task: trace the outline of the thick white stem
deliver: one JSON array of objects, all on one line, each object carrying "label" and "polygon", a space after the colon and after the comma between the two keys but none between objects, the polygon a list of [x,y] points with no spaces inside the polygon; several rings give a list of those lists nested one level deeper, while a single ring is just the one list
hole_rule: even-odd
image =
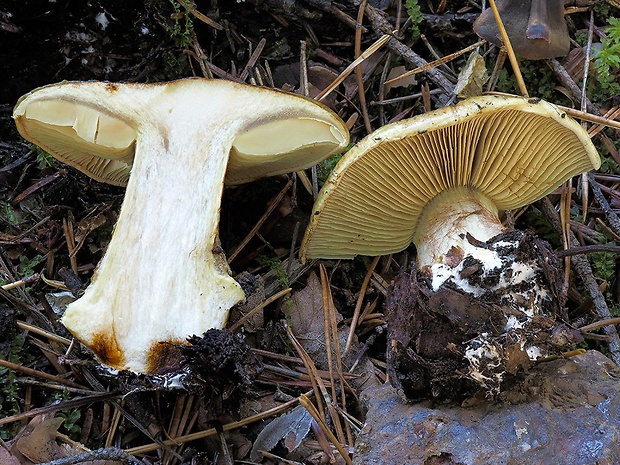
[{"label": "thick white stem", "polygon": [[[140,372],[150,372],[164,364],[170,346],[159,342],[184,343],[188,335],[201,334],[209,328],[221,328],[225,325],[229,308],[245,297],[237,282],[228,275],[226,262],[221,254],[214,254],[219,216],[220,201],[228,156],[235,129],[230,127],[210,132],[194,130],[190,116],[182,127],[186,131],[162,132],[164,125],[147,127],[138,139],[134,164],[121,211],[112,239],[92,281],[82,297],[67,307],[63,320],[65,326],[91,348],[104,363],[119,369],[125,368]],[[171,127],[181,127],[178,120]]]},{"label": "thick white stem", "polygon": [[487,241],[504,230],[498,215],[497,208],[489,201],[480,194],[472,189],[461,187],[443,192],[429,202],[425,207],[418,223],[414,240],[417,250],[418,267],[421,269],[434,264],[444,263],[446,254],[451,253],[467,255],[473,248],[467,238],[467,234],[480,241]]}]

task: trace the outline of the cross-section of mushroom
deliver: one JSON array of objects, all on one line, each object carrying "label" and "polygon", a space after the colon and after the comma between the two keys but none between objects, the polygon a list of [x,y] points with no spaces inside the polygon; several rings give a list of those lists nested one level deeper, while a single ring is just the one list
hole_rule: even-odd
[{"label": "cross-section of mushroom", "polygon": [[[427,308],[410,311],[401,323],[414,326],[424,321],[410,341],[403,342],[434,353],[442,364],[454,354],[467,361],[467,367],[447,363],[443,374],[454,379],[460,371],[491,391],[497,391],[508,363],[522,366],[515,355],[509,363],[508,342],[519,345],[518,355],[532,360],[545,352],[528,336],[540,328],[541,322],[552,323],[552,310],[559,306],[554,300],[553,258],[548,247],[528,233],[506,229],[500,220],[500,212],[525,206],[547,195],[572,176],[599,167],[599,157],[585,130],[556,106],[537,99],[491,95],[472,98],[451,106],[383,127],[356,144],[340,161],[326,181],[318,198],[300,250],[302,262],[308,258],[352,258],[357,255],[383,255],[398,252],[415,243],[418,269],[412,271],[428,289],[420,291],[418,283],[408,282],[407,292],[397,285],[388,299],[388,310],[401,311],[405,300],[414,307],[424,304]],[[434,322],[423,320],[434,311],[449,312]],[[439,327],[436,341],[427,340],[434,329]],[[442,326],[440,321],[451,321],[450,329]],[[430,374],[420,368],[420,379]],[[420,386],[434,390],[422,379]],[[450,341],[451,330],[460,332]],[[495,336],[503,338],[497,345]]]},{"label": "cross-section of mushroom", "polygon": [[114,368],[147,373],[163,372],[178,353],[174,345],[186,343],[186,337],[225,325],[229,309],[244,298],[244,292],[231,276],[224,256],[217,246],[220,201],[225,183],[238,184],[266,176],[304,169],[343,149],[348,141],[347,129],[337,115],[314,101],[292,94],[219,80],[192,78],[167,83],[149,84],[119,84],[99,82],[66,82],[37,89],[21,98],[14,110],[14,119],[22,136],[40,146],[58,158],[100,181],[128,187],[110,244],[83,296],[68,306],[62,320],[66,327],[106,364]]}]

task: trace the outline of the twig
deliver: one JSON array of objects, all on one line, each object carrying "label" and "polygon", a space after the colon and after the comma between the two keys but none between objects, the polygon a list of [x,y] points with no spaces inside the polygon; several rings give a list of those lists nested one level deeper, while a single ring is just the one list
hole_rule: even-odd
[{"label": "twig", "polygon": [[[387,46],[409,63],[417,67],[426,66],[428,62],[395,37],[393,35],[387,42]],[[393,27],[380,11],[368,4],[365,10],[368,18],[372,25],[373,29],[388,34],[392,34]],[[454,86],[440,71],[435,68],[431,68],[426,73],[430,80],[445,91],[449,95],[453,93]]]},{"label": "twig", "polygon": [[32,275],[5,285],[2,285],[1,288],[6,291],[37,281],[40,277],[40,273],[36,273]]},{"label": "twig", "polygon": [[[30,368],[2,359],[0,359],[0,366],[15,370],[28,375],[49,380],[57,383],[81,389],[85,388],[84,386],[75,382],[44,372]],[[0,420],[1,425],[2,420]]]},{"label": "twig", "polygon": [[572,247],[568,249],[556,251],[556,255],[560,258],[581,254],[585,254],[599,252],[610,252],[620,254],[620,246],[617,246],[605,244],[592,244],[594,245],[584,246]]},{"label": "twig", "polygon": [[[587,111],[588,107],[587,90],[587,80],[589,72],[589,68],[593,35],[594,17],[594,10],[590,9],[590,21],[587,44],[585,50],[584,65],[581,94],[580,105],[581,111]],[[585,223],[587,215],[589,202],[588,201],[588,195],[589,191],[588,184],[588,173],[581,173],[582,191],[582,215]],[[582,121],[582,125],[586,131],[587,130],[586,123]]]},{"label": "twig", "polygon": [[617,121],[590,113],[585,112],[572,108],[559,105],[556,104],[556,106],[572,117],[590,122],[617,129],[620,129],[620,121]]},{"label": "twig", "polygon": [[482,40],[471,45],[463,49],[453,53],[445,56],[427,64],[408,71],[385,82],[385,84],[392,84],[402,79],[427,71],[432,68],[436,68],[438,66],[446,63],[468,52],[469,52],[486,43],[486,41]]},{"label": "twig", "polygon": [[38,327],[21,321],[16,321],[17,325],[20,329],[34,333],[47,338],[50,340],[61,343],[67,346],[71,346],[71,340],[55,334],[49,331],[44,330]]},{"label": "twig", "polygon": [[[573,268],[584,285],[594,304],[596,311],[600,318],[606,320],[611,319],[611,314],[604,297],[593,274],[591,266],[587,258],[581,255],[575,255],[571,260]],[[605,326],[604,331],[609,338],[608,344],[612,360],[620,367],[620,337],[614,326]],[[543,213],[558,232],[562,230],[558,214],[548,198],[546,197],[539,202]],[[581,245],[571,230],[569,236],[572,247],[578,247]]]},{"label": "twig", "polygon": [[[564,87],[566,87],[575,99],[580,99],[581,94],[581,90],[577,84],[574,81],[566,70],[558,60],[554,58],[546,61],[556,77]],[[586,106],[587,111],[592,112],[595,110],[594,106],[590,100],[585,98]]]},{"label": "twig", "polygon": [[94,461],[114,461],[129,465],[143,465],[143,463],[123,450],[111,447],[91,451],[76,455],[55,460],[41,464],[42,465],[74,465],[84,463],[91,463]]},{"label": "twig", "polygon": [[255,65],[259,58],[266,44],[266,38],[261,38],[254,51],[250,57],[240,76],[240,79],[245,82],[249,74],[251,68]]},{"label": "twig", "polygon": [[349,65],[340,74],[332,83],[315,97],[316,100],[321,101],[348,77],[356,68],[360,64],[378,50],[390,40],[390,36],[386,34],[382,36]]},{"label": "twig", "polygon": [[[363,71],[360,63],[355,69],[356,79],[358,87],[358,92],[363,119],[367,133],[371,133],[373,129],[370,122],[366,100],[363,78]],[[358,11],[357,22],[359,26],[356,30],[355,35],[355,58],[357,59],[361,54],[361,44],[362,34],[361,25],[363,21],[364,11],[367,1],[368,0],[363,0]]]},{"label": "twig", "polygon": [[75,242],[72,218],[70,216],[69,220],[63,218],[63,229],[69,254],[71,268],[73,272],[77,275],[78,273],[78,269],[76,256],[74,253],[76,243]]},{"label": "twig", "polygon": [[608,325],[613,325],[620,324],[620,318],[616,317],[617,318],[612,318],[607,320],[603,320],[578,328],[580,332],[589,332]]},{"label": "twig", "polygon": [[217,30],[224,30],[223,26],[218,23],[212,19],[200,12],[192,3],[187,0],[180,0],[181,4],[183,5],[187,12],[188,12],[195,17],[201,21]]},{"label": "twig", "polygon": [[[331,313],[332,308],[331,301],[331,291],[325,267],[321,263],[320,268],[323,308],[325,344],[326,348],[328,367],[330,377],[331,397],[332,401],[330,404],[333,424],[336,431],[339,442],[344,442],[344,431],[341,424],[339,415],[332,415],[335,413],[334,406],[334,401],[337,397],[336,384],[336,375],[334,370],[333,355],[338,349],[335,345],[338,338],[337,327],[335,332],[333,332],[332,318],[335,323],[335,315]],[[339,372],[340,381],[342,379]],[[334,346],[331,345],[333,340]]]},{"label": "twig", "polygon": [[328,427],[325,422],[323,418],[316,409],[309,399],[305,395],[301,395],[299,399],[300,402],[306,409],[311,415],[320,427],[322,431],[326,434],[338,451],[342,457],[345,461],[347,465],[352,465],[351,459],[348,453],[344,449],[340,443]]},{"label": "twig", "polygon": [[258,312],[276,300],[285,295],[291,292],[292,288],[287,288],[278,292],[267,299],[262,303],[255,307],[233,324],[228,328],[231,332],[235,331],[244,323]]},{"label": "twig", "polygon": [[77,398],[57,403],[49,406],[32,409],[24,412],[0,419],[0,425],[2,425],[18,421],[36,416],[40,414],[46,414],[60,410],[76,408],[95,402],[109,400],[121,396],[121,394],[112,392],[105,392],[102,393],[81,398]]},{"label": "twig", "polygon": [[[325,333],[330,333],[333,340],[333,352],[329,349],[328,353],[331,366],[331,353],[335,354],[337,371],[337,379],[340,385],[340,400],[343,408],[339,408],[335,401],[332,401],[332,407],[341,415],[347,412],[346,405],[347,405],[346,388],[350,388],[345,379],[344,367],[341,354],[340,342],[338,330],[337,313],[330,287],[325,267],[321,264],[321,280],[323,291],[323,295],[327,297],[324,301],[326,305],[326,323],[328,322],[330,326]],[[354,440],[348,420],[345,424],[345,428],[347,436],[347,443],[352,444]],[[336,400],[336,392],[334,375],[330,365],[330,372],[332,387],[332,397]]]},{"label": "twig", "polygon": [[620,219],[616,213],[613,210],[611,206],[607,201],[601,190],[599,183],[595,179],[591,171],[588,175],[589,183],[596,199],[604,213],[609,225],[616,235],[620,235]]}]

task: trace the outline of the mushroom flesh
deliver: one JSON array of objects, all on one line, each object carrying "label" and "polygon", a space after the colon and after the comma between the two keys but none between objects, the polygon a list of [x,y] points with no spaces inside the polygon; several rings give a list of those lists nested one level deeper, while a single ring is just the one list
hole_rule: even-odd
[{"label": "mushroom flesh", "polygon": [[190,78],[167,83],[133,84],[102,82],[65,82],[39,88],[20,98],[14,110],[15,123],[23,137],[97,180],[127,187],[123,205],[108,247],[84,295],[68,306],[61,322],[104,363],[113,368],[151,374],[165,372],[178,362],[178,344],[186,344],[189,336],[225,326],[229,309],[246,297],[240,286],[230,275],[228,266],[217,240],[220,204],[224,183],[237,184],[272,175],[304,169],[345,148],[349,133],[340,118],[321,104],[297,95],[221,80]]}]

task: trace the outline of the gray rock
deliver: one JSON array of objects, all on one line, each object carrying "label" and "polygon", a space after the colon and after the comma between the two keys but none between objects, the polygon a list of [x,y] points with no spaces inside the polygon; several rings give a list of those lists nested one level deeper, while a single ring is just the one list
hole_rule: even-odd
[{"label": "gray rock", "polygon": [[502,402],[490,404],[482,399],[470,399],[467,405],[434,405],[429,402],[419,403],[406,403],[390,385],[365,390],[362,397],[368,409],[365,425],[356,442],[354,458],[354,465],[411,465],[415,464],[434,465],[521,465],[542,464],[569,465],[620,464],[620,369],[601,353],[589,351],[582,355],[540,364],[530,371],[522,382],[502,394]]}]

